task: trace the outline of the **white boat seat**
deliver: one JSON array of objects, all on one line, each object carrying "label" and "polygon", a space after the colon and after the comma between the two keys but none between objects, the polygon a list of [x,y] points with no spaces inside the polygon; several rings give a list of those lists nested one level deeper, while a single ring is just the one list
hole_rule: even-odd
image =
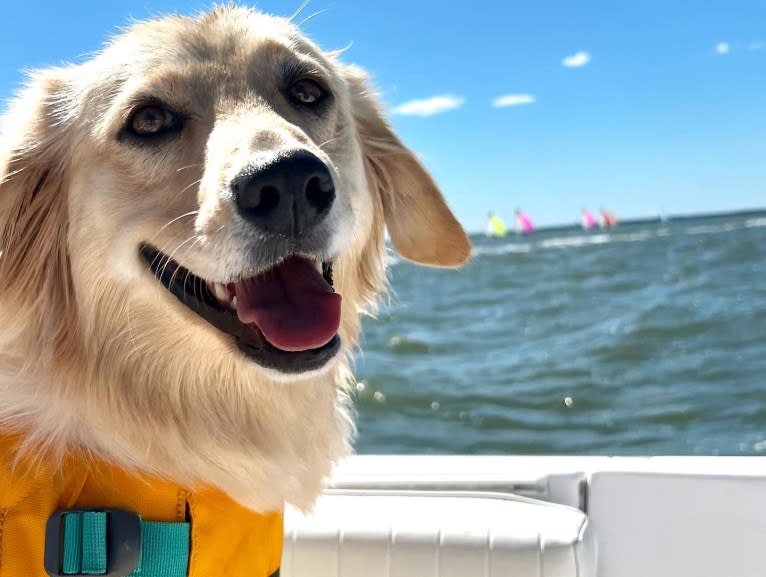
[{"label": "white boat seat", "polygon": [[285,537],[281,577],[480,577],[596,577],[595,540],[586,515],[575,508],[499,493],[400,491],[337,491],[329,491],[319,499],[313,514],[305,515],[291,508],[285,513]]}]

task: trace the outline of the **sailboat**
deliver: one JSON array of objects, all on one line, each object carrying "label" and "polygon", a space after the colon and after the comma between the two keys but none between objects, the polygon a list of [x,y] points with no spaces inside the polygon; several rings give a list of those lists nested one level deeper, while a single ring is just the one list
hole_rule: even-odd
[{"label": "sailboat", "polygon": [[606,209],[601,209],[601,213],[602,225],[603,228],[613,228],[617,226],[619,222],[618,218],[615,214],[605,210]]},{"label": "sailboat", "polygon": [[498,216],[490,212],[488,216],[487,236],[491,237],[500,238],[505,237],[507,230],[506,226],[503,220]]},{"label": "sailboat", "polygon": [[598,228],[598,223],[592,213],[588,209],[583,209],[581,217],[581,224],[583,229],[588,230],[592,230]]},{"label": "sailboat", "polygon": [[534,233],[535,229],[534,225],[530,217],[517,208],[516,213],[516,227],[517,233],[524,235],[528,235]]}]

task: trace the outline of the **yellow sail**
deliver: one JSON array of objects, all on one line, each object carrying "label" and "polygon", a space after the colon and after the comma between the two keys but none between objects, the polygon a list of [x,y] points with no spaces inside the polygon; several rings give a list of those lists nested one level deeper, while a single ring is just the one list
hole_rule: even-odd
[{"label": "yellow sail", "polygon": [[489,232],[491,236],[498,237],[504,237],[507,231],[505,224],[499,216],[494,215],[489,218]]}]

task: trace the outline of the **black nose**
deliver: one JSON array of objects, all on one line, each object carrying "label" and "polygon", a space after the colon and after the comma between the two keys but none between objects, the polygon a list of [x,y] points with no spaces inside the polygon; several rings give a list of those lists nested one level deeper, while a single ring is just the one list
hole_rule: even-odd
[{"label": "black nose", "polygon": [[296,237],[309,230],[321,221],[329,212],[335,197],[335,190],[331,175],[326,165],[318,158],[309,152],[300,150],[290,153],[263,167],[245,169],[232,183],[236,206],[241,216],[261,229],[268,232]]}]

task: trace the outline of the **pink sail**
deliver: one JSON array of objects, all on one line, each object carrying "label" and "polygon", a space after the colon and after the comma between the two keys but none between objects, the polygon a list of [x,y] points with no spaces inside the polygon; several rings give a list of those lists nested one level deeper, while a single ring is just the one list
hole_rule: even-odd
[{"label": "pink sail", "polygon": [[518,210],[516,214],[517,222],[517,230],[522,234],[529,234],[533,233],[535,229],[533,224],[530,218],[524,213]]},{"label": "pink sail", "polygon": [[608,210],[601,209],[602,225],[605,228],[613,228],[617,226],[619,222],[618,217],[613,213],[606,211]]},{"label": "pink sail", "polygon": [[592,213],[586,209],[582,213],[582,227],[585,229],[593,229],[598,227],[598,223]]}]

